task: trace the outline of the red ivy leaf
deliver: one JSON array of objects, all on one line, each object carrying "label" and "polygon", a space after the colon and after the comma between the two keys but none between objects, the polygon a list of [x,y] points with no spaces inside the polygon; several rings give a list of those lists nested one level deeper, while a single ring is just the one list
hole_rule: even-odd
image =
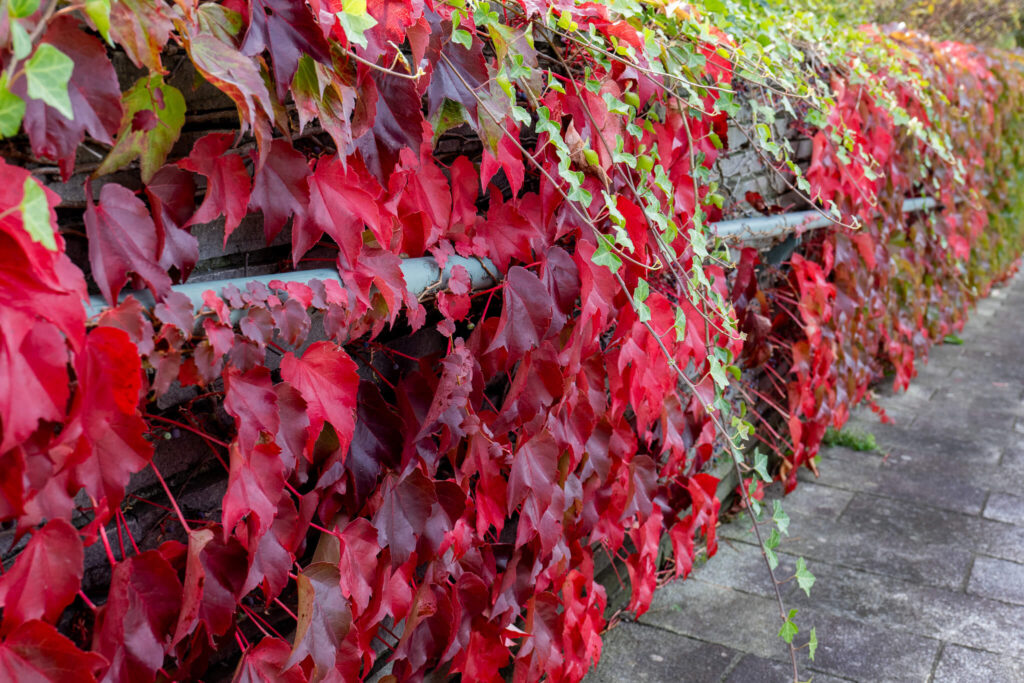
[{"label": "red ivy leaf", "polygon": [[245,651],[232,680],[232,683],[306,683],[308,679],[299,664],[286,668],[284,665],[290,655],[291,647],[281,638],[264,637],[254,646]]},{"label": "red ivy leaf", "polygon": [[155,225],[145,205],[132,191],[114,182],[101,187],[99,206],[93,204],[91,193],[87,184],[87,208],[84,216],[89,246],[89,257],[93,274],[102,293],[110,305],[116,304],[118,294],[128,279],[128,273],[133,272],[143,279],[158,300],[162,298],[170,291],[171,281],[165,269],[160,266],[157,250],[158,242]]},{"label": "red ivy leaf", "polygon": [[192,175],[175,166],[168,165],[158,170],[144,190],[152,210],[152,217],[157,230],[159,265],[166,270],[177,268],[180,281],[185,281],[198,261],[199,256],[198,241],[184,227],[195,212],[195,183]]},{"label": "red ivy leaf", "polygon": [[249,201],[249,208],[262,210],[264,221],[264,232],[268,245],[278,235],[291,215],[301,216],[306,213],[309,202],[309,189],[307,178],[311,173],[305,158],[288,141],[276,139],[271,143],[270,152],[263,164],[259,165],[253,178],[252,191]]},{"label": "red ivy leaf", "polygon": [[420,106],[421,99],[414,82],[408,79],[379,73],[374,70],[368,79],[360,79],[364,90],[376,87],[376,109],[373,127],[356,141],[356,145],[362,152],[368,166],[379,179],[387,178],[396,165],[401,149],[408,148],[418,153],[423,136],[422,126],[424,119]]},{"label": "red ivy leaf", "polygon": [[180,168],[200,174],[207,178],[206,194],[200,206],[187,225],[208,223],[223,214],[226,218],[224,244],[243,219],[250,199],[250,180],[243,158],[236,154],[227,154],[234,141],[234,135],[227,133],[215,133],[204,136],[195,143],[189,156],[177,162]]},{"label": "red ivy leaf", "polygon": [[427,11],[425,15],[430,23],[430,33],[426,57],[434,67],[427,90],[428,118],[433,118],[445,99],[461,104],[474,120],[477,116],[478,103],[475,92],[488,81],[488,73],[482,50],[482,41],[472,41],[470,49],[451,40],[453,22],[443,19],[433,11]]},{"label": "red ivy leaf", "polygon": [[[81,435],[75,448],[72,470],[76,481],[98,500],[105,499],[109,510],[120,503],[130,476],[144,467],[152,457],[153,445],[144,438],[147,428],[137,409],[141,388],[141,362],[136,348],[125,331],[109,327],[98,327],[89,334],[85,348],[75,361],[79,386],[72,412],[73,420],[80,424]],[[103,519],[102,511],[97,510],[97,520]]]},{"label": "red ivy leaf", "polygon": [[37,428],[40,420],[58,422],[63,420],[69,394],[68,363],[68,350],[65,338],[57,327],[45,321],[33,323],[29,319],[7,309],[0,313],[0,388],[0,423],[3,432],[0,441],[0,454],[29,438]]},{"label": "red ivy leaf", "polygon": [[19,554],[12,568],[0,578],[0,605],[3,609],[3,633],[9,633],[15,627],[33,619],[43,619],[54,624],[65,608],[73,599],[79,589],[83,573],[84,550],[77,530],[67,521],[56,518],[34,533],[26,548]]},{"label": "red ivy leaf", "polygon": [[0,679],[22,683],[94,683],[98,672],[106,663],[100,655],[83,652],[76,647],[73,642],[61,634],[52,626],[40,621],[31,621],[22,625],[0,645]]},{"label": "red ivy leaf", "polygon": [[509,269],[503,289],[503,308],[498,326],[488,352],[501,348],[507,349],[511,361],[517,360],[526,352],[537,347],[546,336],[554,314],[551,296],[543,283],[534,273],[519,266],[515,266]]},{"label": "red ivy leaf", "polygon": [[258,541],[270,527],[278,510],[278,502],[284,489],[284,468],[279,456],[280,450],[273,443],[262,443],[245,452],[233,443],[230,449],[230,469],[228,487],[223,499],[222,523],[226,534],[230,534],[243,518],[249,517],[251,532],[247,545],[254,552]]},{"label": "red ivy leaf", "polygon": [[509,513],[513,512],[516,506],[529,496],[535,497],[541,510],[547,508],[552,501],[553,491],[557,486],[559,447],[548,431],[544,430],[522,445],[515,453],[509,477],[508,496],[508,507]]},{"label": "red ivy leaf", "polygon": [[248,553],[234,537],[222,542],[210,527],[190,532],[184,587],[184,597],[172,643],[177,644],[190,634],[199,622],[204,624],[212,643],[213,636],[223,635],[232,627],[237,604],[248,573]]},{"label": "red ivy leaf", "polygon": [[352,615],[348,602],[341,593],[339,568],[334,564],[329,562],[316,562],[306,567],[297,577],[298,605],[296,632],[292,652],[282,668],[287,668],[310,656],[315,664],[314,679],[319,681],[334,667],[339,647],[351,627]]},{"label": "red ivy leaf", "polygon": [[341,544],[338,566],[340,574],[340,584],[343,595],[351,600],[358,614],[363,612],[371,601],[373,590],[373,583],[377,567],[376,559],[380,549],[377,530],[366,519],[357,518],[350,521],[341,534],[339,540]]},{"label": "red ivy leaf", "polygon": [[529,221],[519,209],[520,203],[502,201],[500,192],[491,184],[491,201],[486,220],[478,223],[473,241],[476,253],[490,257],[502,272],[507,271],[513,259],[529,262],[532,255],[532,246],[540,234],[536,226]]},{"label": "red ivy leaf", "polygon": [[373,524],[379,533],[381,547],[389,546],[393,565],[398,566],[404,563],[415,549],[418,539],[423,533],[431,512],[436,496],[432,482],[418,470],[415,470],[392,486],[384,495],[382,503],[373,519]]},{"label": "red ivy leaf", "polygon": [[299,360],[290,351],[282,358],[281,365],[282,378],[294,386],[306,401],[311,428],[310,433],[313,438],[319,437],[324,421],[330,422],[338,436],[340,450],[346,453],[352,440],[355,426],[354,419],[359,381],[356,365],[341,347],[322,340],[311,345]]},{"label": "red ivy leaf", "polygon": [[256,445],[262,432],[272,436],[277,434],[280,424],[276,395],[271,382],[270,371],[264,367],[256,367],[243,373],[233,366],[224,371],[225,393],[224,409],[236,419],[239,443],[243,451],[250,452]]},{"label": "red ivy leaf", "polygon": [[[0,308],[19,313],[31,320],[41,318],[56,324],[68,339],[71,348],[78,349],[85,339],[85,312],[81,302],[88,296],[82,271],[64,254],[64,242],[57,230],[56,206],[61,202],[60,197],[50,189],[43,187],[49,210],[50,224],[57,249],[52,251],[31,238],[22,221],[22,212],[16,209],[24,197],[24,183],[33,176],[26,170],[0,161],[0,176],[6,181],[0,184]],[[4,328],[4,335],[16,335],[15,329],[24,330],[26,326],[19,323],[16,328]]]},{"label": "red ivy leaf", "polygon": [[112,662],[108,677],[114,680],[151,680],[163,664],[175,626],[182,600],[182,586],[177,573],[164,555],[157,550],[149,550],[122,561],[113,568],[108,599],[98,614],[94,634],[93,648]]},{"label": "red ivy leaf", "polygon": [[251,57],[259,54],[268,49],[271,56],[278,97],[283,100],[297,70],[301,55],[307,54],[317,61],[330,64],[330,49],[321,29],[304,3],[298,3],[291,0],[249,0],[249,25],[241,49],[242,54]]},{"label": "red ivy leaf", "polygon": [[380,199],[382,189],[377,182],[364,171],[359,172],[351,159],[346,164],[338,157],[323,158],[318,162],[314,173],[308,178],[309,188],[309,211],[297,216],[293,228],[293,263],[297,264],[300,257],[313,246],[325,232],[338,244],[350,267],[355,264],[363,244],[362,234],[365,225],[377,235],[380,230]]}]

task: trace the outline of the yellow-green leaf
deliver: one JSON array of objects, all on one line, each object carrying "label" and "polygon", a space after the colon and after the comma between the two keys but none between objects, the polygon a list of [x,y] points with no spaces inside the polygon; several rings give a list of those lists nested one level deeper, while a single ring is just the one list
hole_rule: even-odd
[{"label": "yellow-green leaf", "polygon": [[0,77],[0,138],[13,136],[17,134],[20,128],[26,108],[25,102],[21,98],[10,91],[7,85],[6,75]]},{"label": "yellow-green leaf", "polygon": [[185,116],[185,101],[180,91],[174,87],[166,84],[159,73],[140,78],[132,88],[124,93],[122,100],[123,113],[120,131],[113,147],[96,172],[99,175],[112,172],[126,165],[138,157],[140,161],[142,179],[146,184],[164,163],[168,154],[180,135]]},{"label": "yellow-green leaf", "polygon": [[16,21],[10,22],[11,44],[14,59],[19,60],[23,59],[30,54],[32,46],[31,40],[27,31],[21,23]]},{"label": "yellow-green leaf", "polygon": [[85,12],[93,23],[97,30],[108,43],[112,45],[113,43],[110,36],[110,24],[111,0],[86,0],[85,5]]},{"label": "yellow-green leaf", "polygon": [[8,11],[10,18],[15,19],[28,17],[36,12],[40,4],[40,0],[8,0]]},{"label": "yellow-green leaf", "polygon": [[368,45],[363,33],[379,23],[367,12],[366,0],[343,0],[342,11],[335,14],[347,37],[350,42],[365,48]]},{"label": "yellow-green leaf", "polygon": [[19,206],[22,216],[23,225],[26,231],[34,241],[41,244],[50,251],[56,251],[57,247],[53,228],[50,219],[50,212],[44,189],[32,178],[30,177],[25,180],[23,187],[23,198]]},{"label": "yellow-green leaf", "polygon": [[73,119],[73,112],[68,90],[68,85],[74,66],[72,60],[57,48],[49,43],[41,43],[25,65],[25,73],[27,80],[27,94],[34,99],[39,99],[55,109],[68,119]]}]

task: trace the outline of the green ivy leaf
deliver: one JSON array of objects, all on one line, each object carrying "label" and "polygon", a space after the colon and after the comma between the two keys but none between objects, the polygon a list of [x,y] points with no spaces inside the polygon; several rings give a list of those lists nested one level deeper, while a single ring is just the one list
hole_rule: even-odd
[{"label": "green ivy leaf", "polygon": [[179,136],[185,119],[185,101],[180,91],[172,86],[165,84],[161,74],[141,77],[122,97],[123,116],[119,133],[113,148],[96,171],[97,175],[109,173],[125,166],[138,156],[140,160],[142,180],[146,184],[164,163],[168,154]]},{"label": "green ivy leaf", "polygon": [[772,570],[774,570],[778,565],[779,561],[774,549],[777,548],[780,542],[780,535],[777,529],[773,528],[767,539],[764,542],[764,550]]},{"label": "green ivy leaf", "polygon": [[788,528],[790,523],[790,519],[788,515],[782,508],[780,501],[776,500],[773,503],[773,520],[778,528],[779,532],[788,536]]},{"label": "green ivy leaf", "polygon": [[469,31],[459,28],[455,28],[452,33],[452,41],[462,46],[468,51],[472,46],[473,38]]},{"label": "green ivy leaf", "polygon": [[721,389],[725,389],[730,384],[720,360],[713,356],[708,357],[709,365],[709,371],[716,385]]},{"label": "green ivy leaf", "polygon": [[15,136],[20,129],[26,108],[25,102],[18,96],[11,92],[8,87],[6,75],[0,77],[0,138]]},{"label": "green ivy leaf", "polygon": [[768,460],[768,456],[759,450],[754,452],[754,464],[753,468],[756,473],[763,481],[767,482],[771,481],[767,468]]},{"label": "green ivy leaf", "polygon": [[37,48],[34,54],[25,65],[25,73],[27,80],[27,94],[34,99],[40,99],[71,121],[74,116],[68,90],[68,84],[74,68],[74,62],[56,47],[48,43],[42,43]]},{"label": "green ivy leaf", "polygon": [[113,45],[110,35],[110,24],[111,0],[86,0],[85,7],[85,12],[101,35],[109,44]]},{"label": "green ivy leaf", "polygon": [[349,41],[366,49],[368,44],[364,35],[365,31],[377,25],[377,21],[368,13],[366,0],[343,0],[341,12],[337,12],[335,16],[344,30]]},{"label": "green ivy leaf", "polygon": [[27,31],[21,23],[14,21],[10,23],[12,51],[15,60],[19,60],[23,59],[31,53],[32,43]]},{"label": "green ivy leaf", "polygon": [[809,597],[811,587],[814,585],[816,578],[807,568],[804,558],[800,557],[797,561],[795,577],[800,588],[805,591],[806,595]]},{"label": "green ivy leaf", "polygon": [[779,632],[779,636],[788,644],[792,643],[799,630],[795,623],[793,622],[793,618],[797,613],[798,610],[794,608],[789,610],[789,612]]},{"label": "green ivy leaf", "polygon": [[685,313],[681,307],[676,307],[674,317],[674,328],[676,336],[676,341],[679,342],[685,340],[686,334],[686,325],[687,321],[685,315]]},{"label": "green ivy leaf", "polygon": [[8,0],[8,14],[12,19],[25,18],[30,16],[36,12],[39,8],[40,0]]},{"label": "green ivy leaf", "polygon": [[816,635],[816,629],[812,627],[810,631],[810,635],[808,643],[809,653],[809,658],[813,661],[815,657],[816,652],[818,645],[818,641]]},{"label": "green ivy leaf", "polygon": [[622,266],[622,259],[608,247],[612,243],[610,238],[602,234],[598,234],[598,247],[591,258],[592,262],[598,265],[606,267],[614,273]]},{"label": "green ivy leaf", "polygon": [[[754,514],[754,516],[759,518],[761,513],[762,508],[761,504],[754,496],[757,489],[757,481],[751,478],[748,484],[748,496],[751,508]],[[773,551],[771,555],[774,555]]]},{"label": "green ivy leaf", "polygon": [[50,221],[50,212],[44,189],[32,178],[30,177],[25,180],[23,187],[23,198],[19,206],[22,216],[23,226],[33,241],[41,244],[50,251],[56,251],[57,247],[53,228]]}]

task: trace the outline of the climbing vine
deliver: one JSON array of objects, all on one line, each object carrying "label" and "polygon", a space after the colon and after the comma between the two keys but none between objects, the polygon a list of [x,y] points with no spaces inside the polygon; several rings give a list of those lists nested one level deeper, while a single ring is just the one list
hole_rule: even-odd
[{"label": "climbing vine", "polygon": [[[721,502],[711,465],[730,459],[771,573],[788,520],[778,505],[760,522],[763,485],[780,478],[790,491],[825,437],[887,373],[904,387],[929,347],[961,325],[970,304],[1013,269],[1022,247],[1021,57],[874,27],[849,28],[760,2],[466,2],[295,0],[3,0],[0,4],[0,170],[0,512],[13,540],[0,582],[0,662],[14,678],[97,680],[363,680],[385,659],[401,681],[438,669],[471,680],[579,680],[599,657],[608,599],[596,566],[625,569],[633,615],[646,612],[659,582],[688,575],[698,554],[713,555]],[[713,224],[737,209],[715,179],[715,167],[736,135],[749,142],[764,169],[789,187],[789,199],[832,219],[833,227],[804,235],[782,269],[718,237]],[[264,280],[204,293],[200,306],[179,290],[200,260],[194,227],[219,221],[224,240],[257,215],[268,243],[288,235],[294,269],[311,264],[311,250],[330,249],[338,278]],[[163,477],[160,453],[188,436],[220,476],[219,510],[193,509],[180,493],[187,482]],[[237,107],[238,127],[190,137],[189,94],[171,83],[182,68]],[[779,598],[780,632],[799,678],[798,648],[815,649]],[[442,268],[440,278],[417,297],[402,264],[428,255]],[[65,222],[80,217],[88,244],[87,273],[68,256]],[[48,183],[81,183],[84,209],[65,208]],[[132,526],[135,505],[162,509],[159,531]],[[905,199],[931,198],[934,210],[904,214]],[[808,591],[814,578],[801,558],[792,579]],[[83,304],[94,290],[107,308],[90,318]],[[105,556],[102,572],[85,574],[86,554]],[[747,195],[751,208],[776,213],[760,196]],[[155,496],[132,487],[151,474]],[[455,155],[439,151],[453,138],[464,142]]]}]

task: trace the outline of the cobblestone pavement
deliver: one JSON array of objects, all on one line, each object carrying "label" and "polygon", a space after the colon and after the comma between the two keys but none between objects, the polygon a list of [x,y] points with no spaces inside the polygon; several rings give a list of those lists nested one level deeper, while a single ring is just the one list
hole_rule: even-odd
[{"label": "cobblestone pavement", "polygon": [[[787,607],[798,607],[799,644],[814,625],[820,643],[814,663],[801,651],[801,678],[821,683],[840,681],[1024,682],[1024,274],[980,304],[961,336],[965,344],[936,346],[907,393],[885,392],[880,401],[897,424],[882,424],[867,410],[856,412],[847,429],[875,434],[881,454],[836,448],[823,449],[820,480],[809,474],[782,504],[792,520],[781,546],[779,576],[792,576],[796,557],[803,556],[817,580],[808,599],[793,581],[783,586]],[[636,623],[623,623],[608,633],[600,666],[586,682],[764,682],[793,680],[787,650],[777,635],[780,622],[769,579],[747,524],[741,519],[721,527],[719,553],[688,580],[675,582],[657,592],[651,610]]]}]

